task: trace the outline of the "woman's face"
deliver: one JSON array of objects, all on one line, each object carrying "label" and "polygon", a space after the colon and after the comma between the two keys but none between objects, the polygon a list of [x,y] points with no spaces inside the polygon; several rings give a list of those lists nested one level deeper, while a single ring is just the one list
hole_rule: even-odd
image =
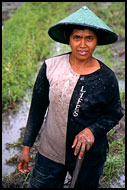
[{"label": "woman's face", "polygon": [[71,46],[73,56],[79,60],[79,61],[83,61],[88,60],[91,56],[92,58],[92,55],[97,44],[97,38],[96,34],[92,31],[88,29],[80,30],[76,29],[75,28],[70,36],[70,48]]}]

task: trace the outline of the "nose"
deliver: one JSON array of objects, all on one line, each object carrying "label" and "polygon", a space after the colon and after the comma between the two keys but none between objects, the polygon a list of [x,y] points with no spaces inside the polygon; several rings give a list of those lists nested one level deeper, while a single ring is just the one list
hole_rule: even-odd
[{"label": "nose", "polygon": [[81,40],[81,42],[80,47],[83,48],[87,46],[86,41],[83,37]]}]

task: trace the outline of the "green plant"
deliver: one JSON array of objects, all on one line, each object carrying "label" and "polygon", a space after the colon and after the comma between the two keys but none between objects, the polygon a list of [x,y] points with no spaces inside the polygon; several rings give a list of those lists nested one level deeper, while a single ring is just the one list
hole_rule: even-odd
[{"label": "green plant", "polygon": [[105,163],[103,174],[101,178],[103,182],[104,186],[107,186],[105,187],[110,188],[110,184],[114,181],[115,181],[116,177],[118,179],[119,177],[123,172],[125,168],[125,144],[123,142],[124,137],[121,137],[121,138],[117,140],[113,140],[110,144],[109,147],[110,145],[110,152],[108,153],[107,160]]}]

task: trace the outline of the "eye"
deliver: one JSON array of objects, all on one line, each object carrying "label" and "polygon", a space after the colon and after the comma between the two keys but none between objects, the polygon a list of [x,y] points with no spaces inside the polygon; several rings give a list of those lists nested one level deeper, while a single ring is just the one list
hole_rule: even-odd
[{"label": "eye", "polygon": [[80,38],[80,36],[76,35],[74,37],[75,40],[79,40]]},{"label": "eye", "polygon": [[92,41],[93,39],[93,37],[92,36],[88,36],[87,39],[88,41]]}]

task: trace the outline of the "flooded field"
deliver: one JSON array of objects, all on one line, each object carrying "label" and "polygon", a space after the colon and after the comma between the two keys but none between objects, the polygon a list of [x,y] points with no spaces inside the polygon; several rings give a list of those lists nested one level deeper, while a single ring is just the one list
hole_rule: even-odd
[{"label": "flooded field", "polygon": [[8,144],[13,144],[19,140],[21,133],[20,129],[24,127],[25,127],[27,119],[29,109],[30,105],[31,104],[25,101],[22,101],[20,105],[19,104],[19,108],[16,112],[10,111],[4,114],[3,113],[2,120],[2,176],[7,175],[8,175],[12,172],[15,171],[16,167],[12,166],[8,166],[6,163],[6,159],[7,160],[14,156],[14,155],[19,153],[19,151],[18,150],[14,148],[8,149]]},{"label": "flooded field", "polygon": [[[24,110],[25,106],[23,102],[21,105],[18,113],[14,113],[13,111],[7,112],[2,115],[2,176],[7,175],[14,171],[16,167],[12,166],[11,167],[5,164],[6,160],[11,158],[11,157],[17,153],[18,153],[18,151],[14,149],[7,150],[6,142],[7,143],[13,143],[18,140],[18,139],[20,136],[20,130],[21,126],[23,123],[24,119],[23,115],[19,114]],[[24,4],[24,2],[2,2],[2,28],[3,28],[5,23],[16,11],[16,10]],[[19,119],[19,115],[23,118],[21,119],[20,117]],[[25,116],[26,118],[26,115]]]}]

